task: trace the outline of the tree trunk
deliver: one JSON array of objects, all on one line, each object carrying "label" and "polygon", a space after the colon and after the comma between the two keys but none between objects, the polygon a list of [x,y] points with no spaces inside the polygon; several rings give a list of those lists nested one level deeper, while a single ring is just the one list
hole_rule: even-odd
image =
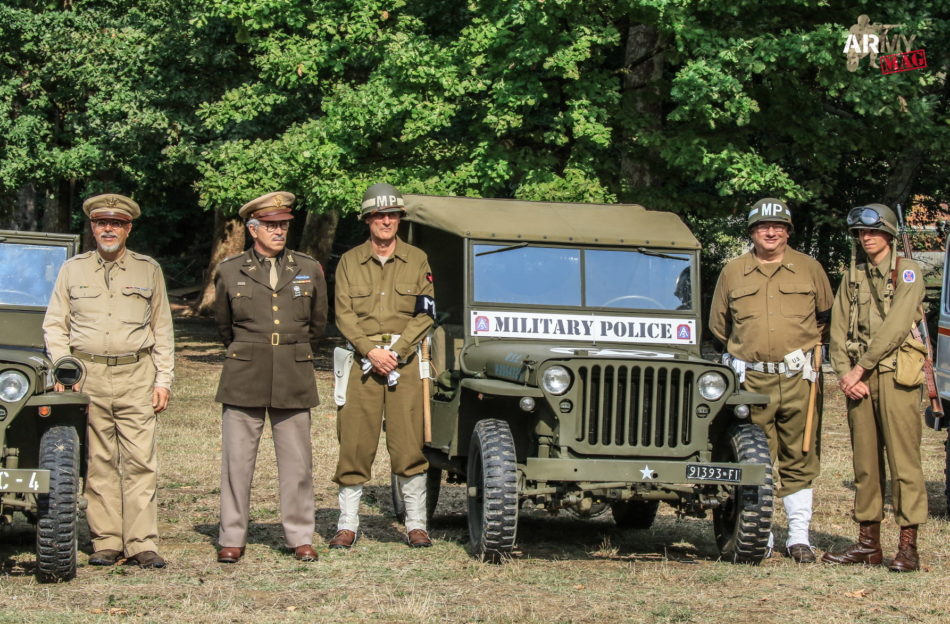
[{"label": "tree trunk", "polygon": [[210,315],[215,301],[214,280],[218,264],[224,259],[243,252],[245,241],[245,229],[243,221],[239,218],[227,217],[216,211],[214,222],[214,239],[210,259],[201,293],[193,307],[193,312],[200,315]]},{"label": "tree trunk", "polygon": [[654,186],[656,175],[651,166],[647,149],[637,144],[639,132],[658,129],[662,122],[662,102],[659,84],[662,73],[664,56],[661,51],[660,35],[656,27],[645,24],[632,24],[628,30],[623,72],[623,94],[622,107],[629,122],[624,132],[624,139],[620,167],[623,180],[634,189]]},{"label": "tree trunk", "polygon": [[38,217],[37,195],[35,186],[31,183],[27,183],[20,187],[17,193],[15,208],[12,213],[11,218],[10,229],[26,231],[33,231],[37,229]]},{"label": "tree trunk", "polygon": [[332,252],[332,247],[339,218],[338,211],[331,209],[321,213],[308,212],[300,245],[300,250],[318,260],[325,271],[328,265]]},{"label": "tree trunk", "polygon": [[70,215],[74,190],[74,182],[66,180],[59,180],[55,194],[47,194],[42,226],[42,230],[48,232],[67,233],[70,228]]}]

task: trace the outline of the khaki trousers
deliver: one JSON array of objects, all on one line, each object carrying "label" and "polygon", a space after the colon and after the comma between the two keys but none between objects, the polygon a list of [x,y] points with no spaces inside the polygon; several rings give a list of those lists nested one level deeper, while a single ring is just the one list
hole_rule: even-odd
[{"label": "khaki trousers", "polygon": [[925,524],[928,513],[928,503],[920,456],[922,420],[919,408],[921,395],[919,386],[911,388],[895,384],[892,372],[880,372],[875,368],[866,380],[872,395],[859,401],[848,400],[848,415],[851,434],[855,480],[854,520],[878,522],[883,519],[885,484],[885,458],[890,472],[892,503],[896,522],[901,526]]},{"label": "khaki trousers", "polygon": [[340,450],[339,460],[333,481],[342,486],[361,485],[370,479],[372,465],[376,454],[384,413],[386,422],[386,444],[390,455],[392,474],[407,477],[425,472],[429,466],[422,451],[424,442],[422,407],[422,387],[416,355],[412,355],[408,361],[397,368],[400,375],[396,387],[387,387],[385,378],[372,373],[363,376],[357,359],[350,371],[346,404],[338,409],[337,427]]},{"label": "khaki trousers", "polygon": [[87,430],[87,471],[85,485],[86,513],[95,551],[107,549],[121,551],[128,557],[147,551],[157,551],[158,528],[156,495],[157,487],[157,454],[155,434],[156,416],[152,408],[155,368],[150,357],[132,364],[113,366],[85,361],[87,375],[81,390],[90,396]]},{"label": "khaki trousers", "polygon": [[820,417],[822,405],[821,379],[819,375],[819,392],[816,398],[816,412],[812,425],[811,450],[806,455],[802,449],[811,383],[799,375],[788,377],[783,374],[775,374],[747,371],[743,389],[764,394],[770,396],[770,403],[766,406],[753,406],[750,419],[762,428],[767,435],[778,486],[776,492],[777,496],[784,497],[810,487],[820,473]]},{"label": "khaki trousers", "polygon": [[309,409],[254,408],[222,405],[222,444],[220,518],[218,542],[221,547],[241,547],[246,544],[250,509],[250,492],[265,415],[269,414],[270,418],[278,471],[280,510],[286,546],[292,548],[311,544],[315,525],[315,517],[312,474],[311,419]]}]

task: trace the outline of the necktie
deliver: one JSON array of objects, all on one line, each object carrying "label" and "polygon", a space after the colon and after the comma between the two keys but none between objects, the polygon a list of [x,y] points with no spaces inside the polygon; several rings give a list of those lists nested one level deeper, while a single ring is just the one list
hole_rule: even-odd
[{"label": "necktie", "polygon": [[113,261],[104,261],[103,264],[104,275],[106,288],[109,289],[110,285],[111,271],[116,262]]},{"label": "necktie", "polygon": [[276,258],[267,258],[270,265],[270,273],[269,277],[270,281],[270,285],[272,289],[276,289],[278,279],[278,275],[276,263]]}]

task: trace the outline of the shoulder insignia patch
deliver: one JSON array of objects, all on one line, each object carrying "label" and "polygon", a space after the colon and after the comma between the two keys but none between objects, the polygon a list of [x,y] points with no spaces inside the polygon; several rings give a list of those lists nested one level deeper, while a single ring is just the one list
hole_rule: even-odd
[{"label": "shoulder insignia patch", "polygon": [[425,279],[430,283],[433,283],[434,281],[433,277],[431,272],[427,272],[425,275]]},{"label": "shoulder insignia patch", "polygon": [[902,274],[902,279],[904,283],[913,283],[916,279],[916,272],[910,269],[905,269]]}]

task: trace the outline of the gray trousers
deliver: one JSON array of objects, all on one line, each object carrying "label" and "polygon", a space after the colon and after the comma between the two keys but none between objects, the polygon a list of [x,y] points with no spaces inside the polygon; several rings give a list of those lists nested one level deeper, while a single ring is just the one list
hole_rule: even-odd
[{"label": "gray trousers", "polygon": [[260,439],[264,426],[265,412],[270,418],[278,470],[281,518],[286,545],[291,548],[312,543],[315,521],[312,472],[311,421],[309,409],[248,408],[229,405],[222,405],[222,446],[220,520],[218,542],[221,547],[240,547],[246,545],[250,506],[250,492]]}]

